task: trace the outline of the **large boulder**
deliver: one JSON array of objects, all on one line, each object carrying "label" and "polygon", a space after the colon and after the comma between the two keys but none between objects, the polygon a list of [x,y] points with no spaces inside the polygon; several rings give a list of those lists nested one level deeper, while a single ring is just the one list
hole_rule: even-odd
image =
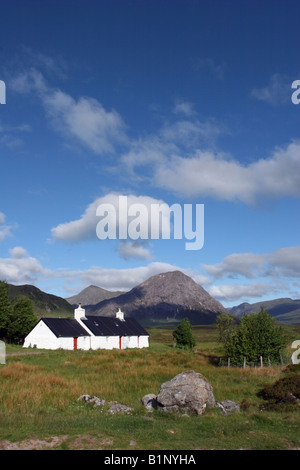
[{"label": "large boulder", "polygon": [[165,411],[181,411],[198,415],[202,415],[206,408],[207,407],[215,407],[215,400],[211,384],[201,374],[191,370],[191,371],[182,372],[169,381],[162,384],[157,397],[157,404]]}]

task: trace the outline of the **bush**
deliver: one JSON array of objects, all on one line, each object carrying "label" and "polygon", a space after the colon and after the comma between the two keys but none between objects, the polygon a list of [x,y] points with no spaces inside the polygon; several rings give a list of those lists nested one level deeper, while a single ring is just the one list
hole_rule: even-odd
[{"label": "bush", "polygon": [[192,327],[189,320],[186,318],[182,320],[182,321],[176,328],[173,333],[173,338],[175,339],[177,347],[180,347],[193,349],[193,348],[196,344],[196,340],[192,332]]},{"label": "bush", "polygon": [[231,334],[227,334],[227,339],[224,345],[227,357],[230,357],[233,362],[242,362],[245,357],[248,362],[259,362],[261,356],[265,361],[280,362],[281,354],[286,346],[287,340],[284,334],[282,327],[275,324],[274,318],[263,309],[258,313],[245,314],[242,318],[239,326]]},{"label": "bush", "polygon": [[264,387],[257,395],[262,398],[268,402],[268,407],[275,409],[279,406],[286,405],[295,405],[300,411],[300,368],[296,366],[288,366],[285,371],[287,375],[278,380],[273,384],[269,384]]}]

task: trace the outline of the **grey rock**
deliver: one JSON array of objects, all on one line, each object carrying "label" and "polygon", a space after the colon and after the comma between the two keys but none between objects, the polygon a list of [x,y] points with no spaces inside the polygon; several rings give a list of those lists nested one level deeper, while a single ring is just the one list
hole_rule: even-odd
[{"label": "grey rock", "polygon": [[229,400],[225,400],[221,402],[217,401],[216,404],[216,405],[221,411],[224,415],[227,415],[233,412],[238,412],[240,411],[240,407],[236,402]]},{"label": "grey rock", "polygon": [[215,400],[212,386],[203,375],[194,371],[187,371],[179,374],[169,381],[162,384],[157,397],[158,406],[162,408],[163,411],[172,412],[176,412],[181,411],[185,413],[191,413],[199,415],[202,415],[207,407],[215,407]]},{"label": "grey rock", "polygon": [[105,404],[105,400],[102,400],[95,396],[90,396],[92,395],[84,394],[86,395],[82,395],[76,400],[80,401],[84,401],[82,402],[93,404],[95,407],[100,406],[104,406]]},{"label": "grey rock", "polygon": [[107,412],[107,414],[115,415],[116,414],[130,414],[134,411],[133,408],[129,407],[125,405],[121,404],[118,403],[111,406]]},{"label": "grey rock", "polygon": [[145,407],[147,410],[151,412],[158,407],[157,400],[157,398],[155,394],[150,393],[146,395],[141,399],[141,402]]}]

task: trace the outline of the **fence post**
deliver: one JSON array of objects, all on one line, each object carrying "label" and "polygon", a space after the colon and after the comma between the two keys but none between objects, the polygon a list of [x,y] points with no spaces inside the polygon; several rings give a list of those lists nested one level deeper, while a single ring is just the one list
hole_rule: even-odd
[{"label": "fence post", "polygon": [[245,370],[246,364],[246,357],[244,357],[243,367]]},{"label": "fence post", "polygon": [[260,358],[261,367],[263,367],[263,359],[261,355]]},{"label": "fence post", "polygon": [[228,357],[228,367],[230,367],[230,357]]},{"label": "fence post", "polygon": [[280,356],[281,365],[283,365],[283,361],[281,353]]}]

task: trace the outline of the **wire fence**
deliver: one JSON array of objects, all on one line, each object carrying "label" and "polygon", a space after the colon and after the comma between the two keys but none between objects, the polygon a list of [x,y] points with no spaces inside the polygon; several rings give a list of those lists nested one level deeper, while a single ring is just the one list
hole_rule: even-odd
[{"label": "wire fence", "polygon": [[261,356],[258,361],[253,361],[249,360],[244,356],[243,360],[237,361],[229,357],[220,358],[218,366],[223,367],[230,367],[243,368],[250,367],[256,368],[261,367],[261,368],[265,367],[269,367],[281,365],[286,365],[291,363],[291,358],[282,354],[277,360],[271,359],[267,357],[267,358]]}]

